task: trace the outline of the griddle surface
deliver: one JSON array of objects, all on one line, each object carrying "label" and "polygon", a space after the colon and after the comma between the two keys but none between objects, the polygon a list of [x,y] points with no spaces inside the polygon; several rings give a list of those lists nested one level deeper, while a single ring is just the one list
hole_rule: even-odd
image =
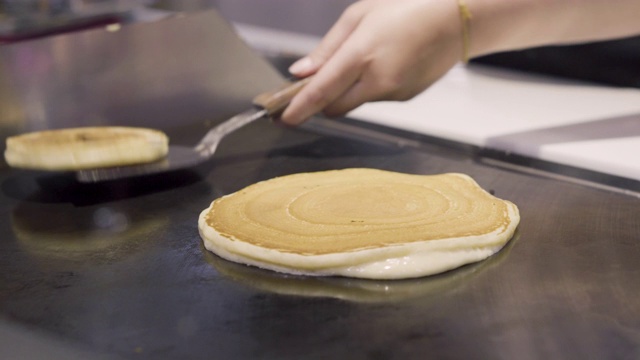
[{"label": "griddle surface", "polygon": [[[79,184],[70,177],[3,169],[1,174],[0,311],[8,322],[56,339],[64,346],[131,359],[262,358],[422,358],[427,354],[434,358],[570,358],[593,359],[638,357],[640,340],[640,280],[640,239],[639,198],[488,165],[464,151],[393,137],[369,129],[365,136],[340,137],[321,133],[323,121],[314,130],[287,129],[265,122],[252,125],[227,139],[212,162],[191,171],[167,174],[136,180],[93,185]],[[485,261],[436,276],[404,281],[360,281],[339,278],[317,279],[282,275],[226,262],[203,249],[196,225],[198,214],[215,198],[262,180],[286,174],[352,167],[368,167],[419,174],[462,172],[471,175],[486,189],[519,205],[522,219],[516,236],[504,251]]]}]

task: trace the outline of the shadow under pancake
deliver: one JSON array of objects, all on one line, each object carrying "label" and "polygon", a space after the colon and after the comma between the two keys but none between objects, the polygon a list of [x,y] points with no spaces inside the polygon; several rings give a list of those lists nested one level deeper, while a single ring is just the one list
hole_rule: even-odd
[{"label": "shadow under pancake", "polygon": [[253,288],[283,295],[334,298],[349,301],[364,303],[379,303],[399,301],[420,297],[425,298],[440,296],[443,292],[450,291],[470,281],[475,277],[489,269],[497,266],[504,261],[520,235],[517,229],[513,236],[501,251],[482,261],[466,265],[438,274],[420,278],[397,280],[375,280],[341,277],[316,277],[285,274],[233,262],[224,259],[207,250],[201,242],[201,248],[205,253],[204,259],[209,263],[222,275],[240,283]]},{"label": "shadow under pancake", "polygon": [[152,175],[95,183],[81,183],[76,180],[73,173],[54,173],[34,171],[21,171],[7,178],[2,182],[1,189],[6,196],[14,199],[40,203],[70,203],[76,206],[86,206],[139,197],[191,185],[202,180],[201,176],[192,170],[182,170]]}]

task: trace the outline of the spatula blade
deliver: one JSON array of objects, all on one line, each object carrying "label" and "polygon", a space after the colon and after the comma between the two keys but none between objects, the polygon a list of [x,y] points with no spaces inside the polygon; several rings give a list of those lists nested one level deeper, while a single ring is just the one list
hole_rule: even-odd
[{"label": "spatula blade", "polygon": [[85,183],[89,183],[134,177],[192,167],[207,159],[192,148],[183,146],[175,146],[170,146],[166,157],[156,162],[142,164],[123,166],[99,168],[75,171],[76,179],[80,182]]}]

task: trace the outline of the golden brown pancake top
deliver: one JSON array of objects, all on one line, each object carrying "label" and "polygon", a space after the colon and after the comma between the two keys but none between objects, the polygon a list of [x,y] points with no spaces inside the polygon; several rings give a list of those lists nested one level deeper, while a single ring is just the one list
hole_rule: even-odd
[{"label": "golden brown pancake top", "polygon": [[19,135],[8,139],[9,142],[15,143],[19,140],[19,146],[26,148],[31,148],[41,146],[49,146],[59,144],[67,144],[72,142],[79,145],[84,143],[86,144],[105,143],[107,144],[114,141],[114,135],[121,141],[139,139],[148,139],[148,133],[154,133],[158,131],[150,129],[144,129],[113,127],[86,127],[84,128],[61,129],[53,130],[47,130]]},{"label": "golden brown pancake top", "polygon": [[285,176],[257,183],[228,196],[216,200],[206,216],[206,224],[227,238],[283,252],[311,255],[349,252],[416,242],[481,235],[506,229],[509,222],[507,202],[491,195],[482,189],[469,176],[458,174],[426,175],[413,175],[370,169],[347,169]]}]

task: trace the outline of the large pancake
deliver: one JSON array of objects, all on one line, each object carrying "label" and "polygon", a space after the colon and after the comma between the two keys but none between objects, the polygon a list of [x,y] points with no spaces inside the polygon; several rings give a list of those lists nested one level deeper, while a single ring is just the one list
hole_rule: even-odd
[{"label": "large pancake", "polygon": [[469,176],[461,174],[413,175],[370,169],[348,169],[290,175],[261,182],[216,200],[200,214],[199,229],[207,249],[229,260],[287,273],[311,275],[339,275],[353,277],[384,279],[419,277],[437,273],[487,258],[501,249],[512,236],[519,221],[518,209],[514,204],[497,198],[486,192]]},{"label": "large pancake", "polygon": [[23,134],[7,138],[6,143],[5,159],[10,166],[21,168],[44,170],[77,170],[103,167],[128,165],[156,161],[166,156],[168,151],[168,137],[161,131],[144,128],[130,127],[105,126],[101,127],[85,127],[40,131]]}]

